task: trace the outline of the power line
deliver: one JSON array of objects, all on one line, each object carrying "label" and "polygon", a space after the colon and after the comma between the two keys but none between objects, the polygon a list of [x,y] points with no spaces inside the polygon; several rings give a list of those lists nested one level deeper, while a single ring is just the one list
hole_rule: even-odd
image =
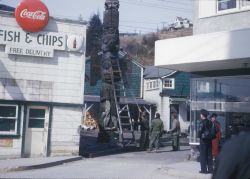
[{"label": "power line", "polygon": [[181,11],[186,13],[190,13],[192,12],[191,9],[182,8],[171,6],[161,5],[153,3],[147,3],[143,2],[145,3],[133,2],[123,1],[119,0],[124,3],[131,4],[139,6],[143,6],[155,8],[162,9],[166,9],[174,11]]},{"label": "power line", "polygon": [[153,22],[139,21],[135,21],[125,20],[120,20],[120,22],[131,23],[135,23],[148,24],[155,24],[156,25],[160,23],[158,22],[159,23]]},{"label": "power line", "polygon": [[120,25],[120,27],[136,28],[145,29],[151,30],[155,30],[157,28],[152,28],[144,27],[132,26]]},{"label": "power line", "polygon": [[179,1],[181,0],[176,1],[166,0],[151,0],[157,2],[161,1],[159,2],[169,3],[183,5],[190,5],[191,3],[191,1],[187,2],[188,1],[184,2],[186,1]]}]

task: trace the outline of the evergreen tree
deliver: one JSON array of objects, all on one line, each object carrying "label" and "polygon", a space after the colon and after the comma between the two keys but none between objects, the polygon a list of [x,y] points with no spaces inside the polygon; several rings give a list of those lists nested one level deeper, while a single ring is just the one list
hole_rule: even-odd
[{"label": "evergreen tree", "polygon": [[100,68],[101,62],[101,55],[100,55],[102,43],[102,30],[103,28],[99,13],[92,15],[89,22],[88,30],[87,28],[86,51],[86,55],[88,58],[89,56],[91,60],[90,79],[90,85],[94,86],[96,83],[101,77],[101,66]]}]

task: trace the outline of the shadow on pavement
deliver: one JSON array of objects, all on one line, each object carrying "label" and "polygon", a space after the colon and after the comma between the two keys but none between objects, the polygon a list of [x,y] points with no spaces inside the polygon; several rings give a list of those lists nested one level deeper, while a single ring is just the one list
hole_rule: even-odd
[{"label": "shadow on pavement", "polygon": [[[123,146],[117,143],[99,143],[97,139],[98,139],[98,130],[83,130],[85,131],[81,131],[80,143],[79,154],[80,155],[84,157],[90,158],[103,156],[110,155],[133,152],[144,152],[140,150],[139,149],[139,145],[140,133],[139,131],[135,131],[135,142],[132,143],[123,147]],[[160,141],[161,145],[160,146],[161,148],[172,145],[172,139],[170,135],[163,135]],[[187,137],[185,136],[180,138],[180,145],[183,146],[189,146]],[[156,153],[174,152],[176,151],[166,150],[160,150]],[[190,149],[182,149],[184,150],[179,150],[182,151],[186,151]]]}]

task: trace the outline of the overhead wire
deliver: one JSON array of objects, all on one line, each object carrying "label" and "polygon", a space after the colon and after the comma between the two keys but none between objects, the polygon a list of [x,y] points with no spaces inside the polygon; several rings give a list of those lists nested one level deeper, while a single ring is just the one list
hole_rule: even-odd
[{"label": "overhead wire", "polygon": [[119,0],[124,3],[131,4],[139,6],[151,7],[154,8],[162,9],[166,9],[174,11],[181,11],[185,13],[191,13],[191,9],[177,7],[175,6],[169,6],[163,5],[152,3],[147,3],[143,1],[143,2],[134,1],[134,2],[122,0]]}]

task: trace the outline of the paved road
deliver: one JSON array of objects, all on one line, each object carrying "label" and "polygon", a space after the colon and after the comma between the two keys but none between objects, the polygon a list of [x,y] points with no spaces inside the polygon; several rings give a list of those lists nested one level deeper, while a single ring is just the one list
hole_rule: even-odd
[{"label": "paved road", "polygon": [[166,166],[172,163],[176,163],[185,161],[186,157],[189,152],[189,147],[182,147],[181,150],[183,151],[175,152],[171,152],[171,147],[165,147],[157,153],[138,152],[134,152],[107,156],[89,159],[84,159],[80,161],[74,162],[59,166],[50,168],[36,170],[17,172],[5,173],[1,173],[0,178],[27,178],[25,179],[34,178],[46,178],[50,179],[55,178],[80,178],[103,179],[108,179],[112,178],[121,179],[132,179],[136,178],[138,179],[142,178],[149,179],[158,179],[162,178],[167,179],[178,179],[173,176],[166,176],[166,172],[164,170]]}]

